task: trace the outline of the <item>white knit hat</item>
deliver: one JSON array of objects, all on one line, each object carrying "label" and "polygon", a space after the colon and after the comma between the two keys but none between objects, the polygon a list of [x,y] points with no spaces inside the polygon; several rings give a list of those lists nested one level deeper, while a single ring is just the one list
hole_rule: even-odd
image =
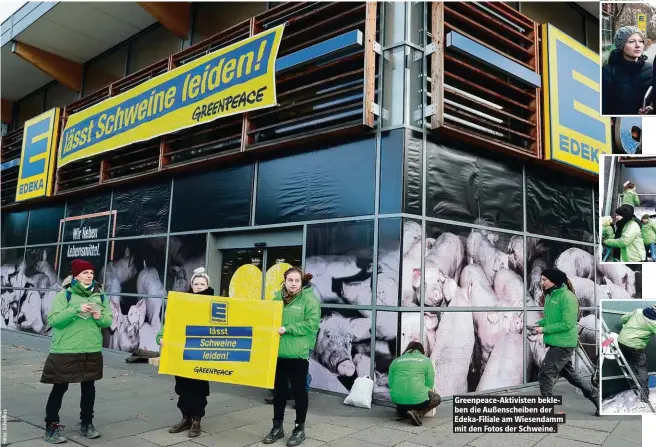
[{"label": "white knit hat", "polygon": [[628,184],[632,182],[629,181],[626,181],[623,185],[623,187],[627,187]]},{"label": "white knit hat", "polygon": [[210,285],[210,279],[206,272],[205,268],[204,267],[200,267],[196,269],[195,269],[190,280],[190,285],[193,284],[194,279],[197,277],[201,277],[205,279],[206,279],[208,286]]}]

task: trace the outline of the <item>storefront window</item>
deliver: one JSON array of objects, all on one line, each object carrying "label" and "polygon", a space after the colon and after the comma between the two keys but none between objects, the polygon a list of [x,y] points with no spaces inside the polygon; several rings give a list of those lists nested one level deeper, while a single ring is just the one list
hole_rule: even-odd
[{"label": "storefront window", "polygon": [[586,18],[586,23],[587,43],[589,48],[596,53],[598,53],[600,49],[599,46],[599,26],[598,22],[596,22],[590,19]]},{"label": "storefront window", "polygon": [[164,27],[158,27],[133,41],[130,48],[129,67],[128,74],[132,74],[169,57],[170,55],[181,51],[182,40],[176,36]]},{"label": "storefront window", "polygon": [[123,46],[98,60],[87,65],[84,81],[84,94],[85,96],[95,92],[104,87],[124,77],[126,69],[127,45]]},{"label": "storefront window", "polygon": [[204,2],[198,4],[194,17],[194,22],[192,43],[194,44],[208,38],[267,10],[267,2]]},{"label": "storefront window", "polygon": [[46,92],[45,110],[49,110],[55,107],[64,107],[77,99],[77,92],[58,82],[55,82],[47,87]]},{"label": "storefront window", "polygon": [[19,102],[18,118],[16,128],[23,127],[25,122],[30,119],[35,117],[43,112],[44,91],[42,90],[23,98]]},{"label": "storefront window", "polygon": [[613,42],[611,19],[608,15],[602,15],[601,23],[602,29],[602,51],[605,52],[609,50]]}]

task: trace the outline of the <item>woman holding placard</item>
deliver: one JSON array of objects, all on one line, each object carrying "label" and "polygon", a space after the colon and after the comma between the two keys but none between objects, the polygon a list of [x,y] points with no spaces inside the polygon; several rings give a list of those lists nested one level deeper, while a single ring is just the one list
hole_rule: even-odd
[{"label": "woman holding placard", "polygon": [[[188,437],[198,437],[201,432],[200,421],[205,414],[205,410],[210,390],[208,381],[175,376],[175,392],[179,396],[177,405],[182,413],[182,420],[177,424],[169,429],[169,433],[178,433],[188,430]],[[210,280],[203,267],[195,269],[190,281],[191,287],[188,293],[214,296],[214,289],[209,286]],[[157,343],[163,347],[162,339],[164,330],[164,325],[162,325],[156,339]]]},{"label": "woman holding placard", "polygon": [[310,286],[311,274],[304,274],[300,268],[291,268],[284,273],[284,283],[280,291],[276,292],[273,301],[283,301],[282,327],[278,329],[280,340],[274,388],[274,410],[273,427],[262,443],[271,444],[284,437],[283,421],[287,398],[288,381],[290,382],[296,405],[296,423],[291,436],[287,442],[287,446],[299,446],[305,439],[304,425],[308,409],[308,392],[306,386],[309,364],[309,353],[314,347],[319,328],[320,310],[320,305]]}]

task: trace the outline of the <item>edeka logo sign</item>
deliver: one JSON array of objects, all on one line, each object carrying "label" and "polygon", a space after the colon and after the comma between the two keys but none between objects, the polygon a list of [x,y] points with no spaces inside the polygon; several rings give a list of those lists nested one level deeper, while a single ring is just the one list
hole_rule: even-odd
[{"label": "edeka logo sign", "polygon": [[273,389],[280,336],[277,331],[282,321],[282,301],[238,299],[191,294],[169,291],[167,304],[159,373],[191,378]]},{"label": "edeka logo sign", "polygon": [[24,126],[23,141],[15,201],[20,201],[43,196],[50,196],[52,188],[52,178],[54,170],[55,152],[58,136],[60,116],[60,108],[55,108],[26,122]]},{"label": "edeka logo sign", "polygon": [[218,119],[227,116],[269,107],[276,106],[275,65],[284,25],[276,27],[202,57],[148,81],[122,94],[104,101],[69,117],[60,143],[58,166],[63,166],[74,161]]},{"label": "edeka logo sign", "polygon": [[542,32],[544,65],[543,72],[544,81],[545,159],[552,160],[583,170],[597,174],[599,170],[599,161],[601,153],[612,153],[610,118],[600,116],[600,78],[599,55],[595,53],[551,25],[544,23]]}]

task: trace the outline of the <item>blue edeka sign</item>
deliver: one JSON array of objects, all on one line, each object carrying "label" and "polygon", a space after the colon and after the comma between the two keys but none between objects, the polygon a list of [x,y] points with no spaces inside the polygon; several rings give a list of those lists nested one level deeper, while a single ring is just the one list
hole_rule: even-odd
[{"label": "blue edeka sign", "polygon": [[60,108],[54,108],[26,122],[24,128],[23,140],[16,194],[16,202],[43,196],[50,196],[52,191],[52,183],[58,138],[60,119]]},{"label": "blue edeka sign", "polygon": [[545,159],[552,160],[598,175],[600,155],[604,153],[608,154],[612,153],[610,117],[600,117],[600,74],[599,55],[584,46],[550,24],[544,24],[542,29],[543,55],[545,138]]}]

